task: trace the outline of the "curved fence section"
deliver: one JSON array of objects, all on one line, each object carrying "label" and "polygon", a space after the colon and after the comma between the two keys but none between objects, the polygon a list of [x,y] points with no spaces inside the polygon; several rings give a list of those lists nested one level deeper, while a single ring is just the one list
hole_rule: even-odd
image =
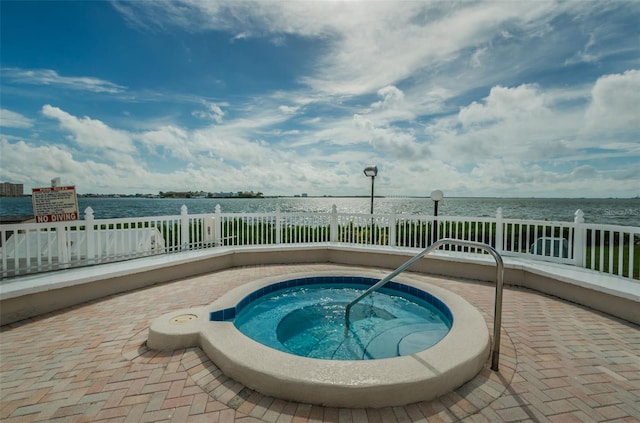
[{"label": "curved fence section", "polygon": [[[640,279],[640,227],[588,224],[584,222],[584,214],[578,210],[573,221],[562,222],[506,219],[499,208],[495,217],[428,216],[424,215],[339,213],[335,206],[330,212],[262,213],[224,213],[218,205],[212,214],[189,214],[186,205],[182,207],[179,215],[112,219],[94,219],[91,207],[84,211],[84,219],[72,222],[0,224],[0,274],[3,279],[34,273],[126,260],[147,256],[222,247],[332,243],[396,248],[423,249],[441,239],[446,238],[488,244],[502,255],[574,265],[634,280]],[[450,245],[445,248],[453,252],[472,254],[488,254],[470,245]]]}]

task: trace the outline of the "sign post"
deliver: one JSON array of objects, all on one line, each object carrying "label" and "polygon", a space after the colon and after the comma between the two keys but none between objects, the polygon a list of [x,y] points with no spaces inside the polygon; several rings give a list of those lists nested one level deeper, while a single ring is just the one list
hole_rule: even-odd
[{"label": "sign post", "polygon": [[51,186],[53,187],[37,188],[32,188],[32,200],[35,219],[36,223],[46,223],[79,220],[78,204],[75,186]]}]

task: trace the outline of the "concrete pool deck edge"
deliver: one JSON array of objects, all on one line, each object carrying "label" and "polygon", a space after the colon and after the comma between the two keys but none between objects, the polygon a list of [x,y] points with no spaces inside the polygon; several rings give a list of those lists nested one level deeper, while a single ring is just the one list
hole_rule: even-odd
[{"label": "concrete pool deck edge", "polygon": [[[252,247],[223,247],[136,259],[128,261],[31,275],[6,279],[0,283],[0,326],[86,302],[147,286],[235,267],[267,264],[330,263],[394,269],[416,254],[417,250],[383,247],[352,246],[328,243],[324,244],[304,244]],[[640,282],[567,265],[519,259],[505,256],[505,285],[521,286],[562,298],[640,325]],[[495,281],[495,265],[490,257],[481,255],[438,251],[414,264],[408,271],[486,281]]]}]

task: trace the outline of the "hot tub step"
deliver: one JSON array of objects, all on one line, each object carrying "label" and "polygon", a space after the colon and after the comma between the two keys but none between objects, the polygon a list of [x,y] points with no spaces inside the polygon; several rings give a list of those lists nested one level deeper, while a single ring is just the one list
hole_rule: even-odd
[{"label": "hot tub step", "polygon": [[366,347],[365,354],[370,358],[380,358],[411,354],[428,348],[440,340],[447,333],[439,328],[434,324],[409,322],[398,322],[394,325],[389,327],[373,339]]}]

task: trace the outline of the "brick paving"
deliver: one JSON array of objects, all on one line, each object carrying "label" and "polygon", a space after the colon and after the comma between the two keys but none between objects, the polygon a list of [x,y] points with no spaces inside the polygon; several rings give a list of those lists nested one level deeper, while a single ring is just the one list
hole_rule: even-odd
[{"label": "brick paving", "polygon": [[[355,268],[328,264],[237,267],[235,268],[113,296],[5,326],[0,328],[0,420],[10,422],[291,422],[508,422],[530,421],[535,422],[640,422],[640,327],[576,305],[526,289],[505,288],[500,371],[495,373],[486,368],[474,379],[453,392],[433,401],[378,409],[345,409],[295,403],[261,395],[228,378],[197,348],[167,352],[152,351],[145,347],[148,326],[153,319],[172,310],[208,304],[233,287],[266,276],[304,272]],[[490,330],[492,323],[494,287],[489,283],[437,278],[409,272],[411,278],[441,286],[464,297],[482,312]],[[389,270],[374,269],[384,276]]]}]

